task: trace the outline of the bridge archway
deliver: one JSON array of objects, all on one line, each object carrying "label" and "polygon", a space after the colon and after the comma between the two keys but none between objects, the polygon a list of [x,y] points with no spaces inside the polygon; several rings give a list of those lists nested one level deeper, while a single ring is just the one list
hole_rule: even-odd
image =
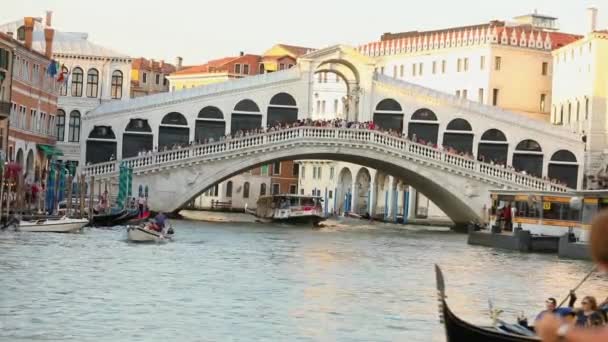
[{"label": "bridge archway", "polygon": [[578,183],[578,170],[579,166],[575,155],[571,151],[565,150],[559,150],[553,154],[549,162],[548,171],[548,175],[549,179],[555,179],[565,184],[571,188],[575,188]]},{"label": "bridge archway", "polygon": [[513,156],[513,167],[519,171],[525,171],[526,173],[540,178],[543,174],[543,153],[541,147],[537,141],[531,139],[527,139],[520,142],[516,147]]},{"label": "bridge archway", "polygon": [[16,156],[16,161],[18,165],[20,165],[22,170],[25,169],[24,160],[24,153],[22,149],[20,147],[17,151]]},{"label": "bridge archway", "polygon": [[449,122],[444,132],[442,146],[452,148],[456,151],[473,154],[473,143],[474,135],[471,124],[467,120],[460,118],[456,118]]},{"label": "bridge archway", "polygon": [[152,130],[147,119],[133,118],[135,119],[130,119],[123,134],[122,147],[122,158],[128,158],[136,156],[141,152],[153,151],[153,142],[154,138]]},{"label": "bridge archway", "polygon": [[490,129],[482,134],[478,147],[478,159],[487,162],[493,162],[497,164],[501,164],[506,165],[508,158],[508,142],[506,136],[501,130],[495,129]]},{"label": "bridge archway", "polygon": [[412,115],[408,124],[408,136],[411,141],[437,144],[438,142],[439,124],[438,119],[435,113],[429,109],[423,108],[415,111]]},{"label": "bridge archway", "polygon": [[283,125],[288,124],[292,124],[298,120],[298,109],[296,101],[293,96],[285,92],[281,92],[273,96],[270,101],[267,111],[267,125],[272,126],[279,124]]},{"label": "bridge archway", "polygon": [[210,139],[217,141],[226,134],[226,125],[224,115],[220,109],[214,106],[207,106],[200,110],[195,123],[195,141],[200,143]]},{"label": "bridge archway", "polygon": [[353,194],[352,193],[353,177],[352,173],[350,169],[346,167],[343,167],[338,174],[338,187],[336,197],[337,205],[337,209],[339,213],[351,211],[352,199]]},{"label": "bridge archway", "polygon": [[164,147],[170,148],[174,145],[187,145],[189,142],[189,129],[187,120],[185,116],[178,112],[171,112],[164,116],[159,127],[159,140],[158,147],[161,151]]},{"label": "bridge archway", "polygon": [[235,106],[232,112],[231,117],[231,134],[235,134],[240,131],[248,131],[262,127],[262,114],[258,106],[253,100],[245,99],[238,102]]},{"label": "bridge archway", "polygon": [[357,173],[355,184],[355,192],[354,196],[356,199],[354,200],[353,211],[358,214],[362,215],[368,213],[370,202],[369,204],[371,193],[371,176],[369,171],[366,167],[361,167]]},{"label": "bridge archway", "polygon": [[385,130],[395,130],[400,133],[402,133],[404,128],[404,113],[402,107],[399,102],[390,98],[381,100],[376,106],[373,116],[373,120],[374,124]]},{"label": "bridge archway", "polygon": [[94,126],[88,136],[86,143],[86,155],[85,159],[87,164],[89,163],[93,164],[105,162],[116,159],[117,151],[117,143],[115,134],[110,126],[103,126]]},{"label": "bridge archway", "polygon": [[343,58],[329,58],[317,64],[313,74],[316,74],[320,72],[329,73],[327,72],[335,73],[340,78],[344,80],[346,84],[346,93],[343,100],[343,115],[346,120],[353,121],[358,121],[360,109],[359,106],[360,102],[361,82],[361,76],[356,66],[348,60]]},{"label": "bridge archway", "polygon": [[29,150],[29,151],[27,155],[25,172],[28,176],[33,178],[34,174],[34,154],[33,150]]}]

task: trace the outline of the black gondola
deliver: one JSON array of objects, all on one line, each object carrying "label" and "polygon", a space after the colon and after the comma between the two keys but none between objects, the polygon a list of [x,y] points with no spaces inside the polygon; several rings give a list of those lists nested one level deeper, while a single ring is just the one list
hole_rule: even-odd
[{"label": "black gondola", "polygon": [[136,209],[132,209],[134,210],[129,210],[125,211],[122,215],[118,217],[114,220],[111,223],[112,226],[123,225],[138,217],[139,213],[140,212]]},{"label": "black gondola", "polygon": [[479,327],[466,322],[459,318],[451,311],[446,302],[444,278],[441,269],[435,264],[435,268],[439,305],[440,321],[444,324],[446,333],[446,342],[526,342],[541,341],[537,336],[524,336],[507,332],[508,328],[518,329],[518,326],[484,327]]},{"label": "black gondola", "polygon": [[116,219],[120,218],[121,216],[125,215],[126,211],[127,210],[118,210],[120,211],[113,212],[106,214],[102,214],[94,215],[90,223],[91,226],[100,227],[104,227],[113,226]]}]

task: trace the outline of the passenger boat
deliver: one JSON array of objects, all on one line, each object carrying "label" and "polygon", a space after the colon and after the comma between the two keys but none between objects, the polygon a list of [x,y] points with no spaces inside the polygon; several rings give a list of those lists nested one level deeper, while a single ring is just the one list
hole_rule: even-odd
[{"label": "passenger boat", "polygon": [[322,202],[321,196],[310,196],[290,194],[279,195],[263,196],[258,199],[256,209],[254,215],[259,218],[275,222],[294,223],[311,223],[316,226],[327,218],[323,215]]},{"label": "passenger boat", "polygon": [[453,313],[446,302],[444,277],[439,266],[435,265],[436,281],[439,304],[439,310],[440,322],[444,324],[445,328],[447,342],[531,342],[540,340],[532,331],[518,325],[511,325],[501,322],[495,326],[482,327],[471,324],[461,319]]},{"label": "passenger boat", "polygon": [[560,237],[569,233],[574,234],[578,242],[587,242],[591,221],[598,212],[608,207],[608,191],[602,190],[573,191],[564,193],[548,192],[509,191],[500,190],[491,192],[492,205],[489,214],[489,226],[505,226],[500,214],[509,204],[516,209],[512,219],[513,227],[529,231],[533,235],[555,236]]},{"label": "passenger boat", "polygon": [[71,233],[79,231],[86,226],[89,222],[87,219],[76,219],[64,217],[55,220],[49,219],[42,219],[34,221],[25,221],[21,220],[18,225],[17,230],[25,232],[43,232],[66,233]]},{"label": "passenger boat", "polygon": [[128,241],[133,242],[166,242],[172,240],[174,233],[172,226],[167,227],[167,232],[164,234],[150,228],[150,224],[145,225],[135,226],[131,226],[127,227],[127,237]]}]

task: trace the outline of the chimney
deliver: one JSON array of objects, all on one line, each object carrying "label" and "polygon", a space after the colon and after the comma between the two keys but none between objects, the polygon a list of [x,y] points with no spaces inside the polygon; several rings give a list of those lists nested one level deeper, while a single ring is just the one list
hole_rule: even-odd
[{"label": "chimney", "polygon": [[33,36],[34,22],[34,18],[32,17],[25,17],[24,19],[25,39],[25,46],[28,50],[32,48]]},{"label": "chimney", "polygon": [[54,29],[50,28],[51,27],[47,27],[44,29],[45,43],[45,53],[46,57],[50,59],[52,58],[53,50]]},{"label": "chimney", "polygon": [[46,16],[45,23],[46,27],[51,27],[52,25],[52,16],[53,12],[51,11],[46,11]]},{"label": "chimney", "polygon": [[588,28],[589,32],[593,32],[596,31],[597,27],[597,19],[598,9],[593,7],[591,7],[587,9],[588,19]]},{"label": "chimney", "polygon": [[240,57],[244,56],[244,52],[242,51],[241,50],[239,56],[242,56]]},{"label": "chimney", "polygon": [[175,65],[176,71],[177,71],[181,70],[182,66],[183,58],[178,56],[177,58],[176,56],[176,61]]}]

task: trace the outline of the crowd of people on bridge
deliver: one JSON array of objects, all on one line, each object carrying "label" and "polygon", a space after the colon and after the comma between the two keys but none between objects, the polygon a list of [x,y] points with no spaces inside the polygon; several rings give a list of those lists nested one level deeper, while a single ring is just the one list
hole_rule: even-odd
[{"label": "crowd of people on bridge", "polygon": [[[377,131],[421,145],[470,160],[475,160],[522,174],[536,177],[535,175],[531,175],[525,170],[518,170],[504,160],[496,160],[487,158],[483,155],[478,155],[477,159],[470,150],[463,151],[448,145],[439,145],[432,141],[428,141],[419,137],[414,133],[409,136],[401,130],[391,129],[384,129],[372,121],[361,122],[349,121],[343,119],[321,120],[304,119],[289,123],[282,123],[278,122],[262,127],[245,130],[238,130],[233,134],[224,135],[217,138],[210,137],[187,143],[176,143],[159,148],[155,146],[152,150],[142,150],[138,152],[138,157],[149,156],[157,152],[173,151],[195,146],[227,141],[266,133],[270,133],[300,127],[309,127],[330,128],[353,129],[370,130]],[[543,177],[543,181],[549,181],[553,183],[566,186],[566,184],[556,179],[550,179]]]}]

